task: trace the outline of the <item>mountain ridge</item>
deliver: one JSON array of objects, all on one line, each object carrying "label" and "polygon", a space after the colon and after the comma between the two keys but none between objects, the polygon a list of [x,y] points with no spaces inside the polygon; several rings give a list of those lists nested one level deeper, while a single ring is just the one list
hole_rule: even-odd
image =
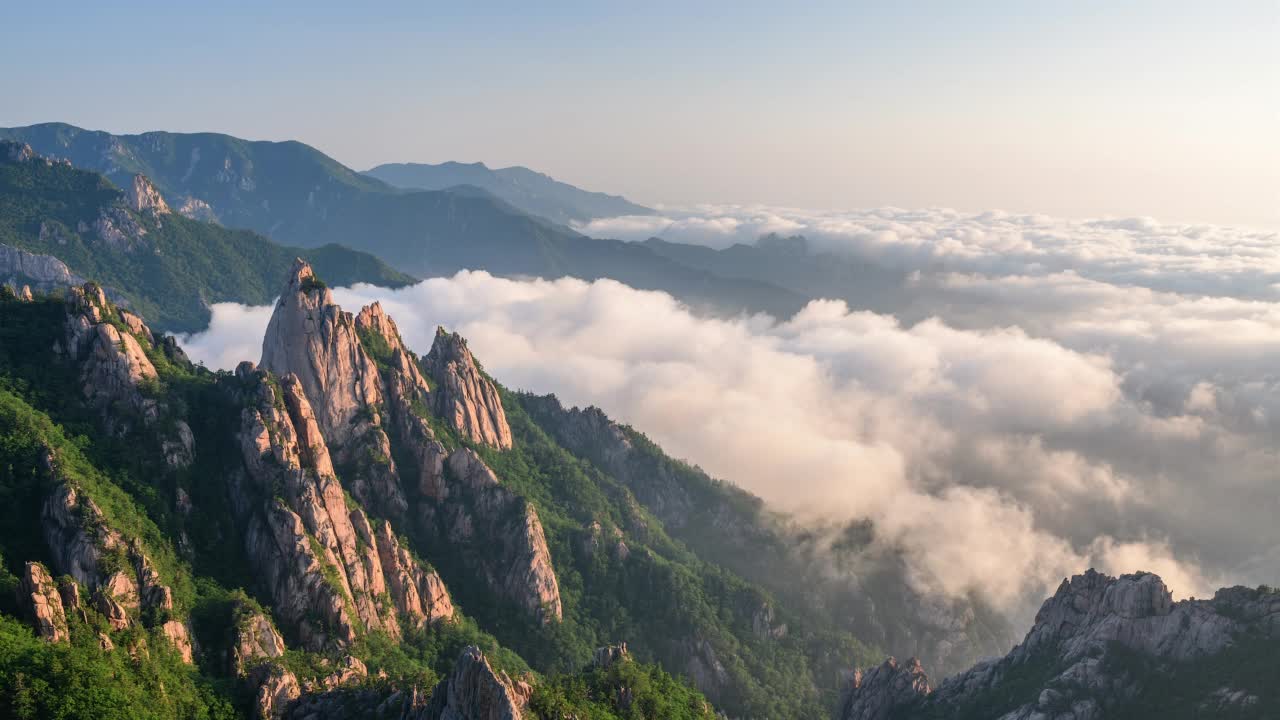
[{"label": "mountain ridge", "polygon": [[419,163],[384,163],[362,173],[404,189],[443,190],[462,185],[469,185],[481,188],[527,212],[561,224],[626,215],[652,215],[655,210],[631,202],[620,196],[584,190],[523,166],[490,168],[482,162],[468,163],[450,161],[437,164]]},{"label": "mountain ridge", "polygon": [[29,284],[39,290],[73,287],[90,277],[110,287],[113,297],[127,299],[132,307],[162,329],[196,331],[208,325],[210,303],[228,301],[258,304],[271,301],[274,287],[298,253],[308,256],[340,283],[371,282],[398,288],[415,281],[367,254],[334,245],[305,249],[282,247],[251,231],[232,230],[175,213],[145,175],[130,175],[123,190],[99,174],[47,159],[26,145],[0,141],[0,276],[15,285]]},{"label": "mountain ridge", "polygon": [[77,166],[97,172],[126,187],[138,172],[147,176],[175,211],[258,232],[280,243],[310,248],[335,243],[373,254],[401,272],[418,277],[448,276],[464,269],[481,269],[500,276],[556,278],[570,276],[586,280],[611,278],[640,289],[665,291],[694,308],[723,316],[763,312],[779,318],[790,317],[807,303],[810,296],[757,280],[725,277],[680,263],[635,243],[589,238],[565,226],[525,212],[486,191],[470,188],[436,191],[405,191],[349,169],[315,149],[298,142],[243,141],[227,135],[154,132],[137,135],[113,135],[57,123],[0,130],[0,137],[28,143],[43,155],[64,157]]}]

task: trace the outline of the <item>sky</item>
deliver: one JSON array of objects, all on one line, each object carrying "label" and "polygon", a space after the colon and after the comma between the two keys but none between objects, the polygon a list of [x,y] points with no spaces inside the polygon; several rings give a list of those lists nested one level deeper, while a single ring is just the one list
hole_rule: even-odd
[{"label": "sky", "polygon": [[758,203],[809,208],[936,207],[1045,213],[1066,218],[1151,216],[1166,221],[1280,229],[1280,6],[1272,1],[1102,3],[1082,2],[588,3],[172,3],[21,2],[7,4],[0,34],[0,126],[59,121],[116,132],[218,131],[253,139],[301,139],[359,170],[384,162],[483,161],[492,166],[526,165],[575,184],[655,205]]}]

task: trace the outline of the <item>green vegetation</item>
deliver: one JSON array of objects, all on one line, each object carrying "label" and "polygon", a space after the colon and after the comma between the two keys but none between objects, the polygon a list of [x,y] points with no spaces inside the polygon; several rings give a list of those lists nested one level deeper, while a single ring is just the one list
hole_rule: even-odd
[{"label": "green vegetation", "polygon": [[[819,680],[812,675],[812,657],[837,658],[840,666],[880,660],[879,652],[863,646],[845,632],[805,628],[804,620],[780,613],[777,621],[800,629],[776,637],[756,633],[752,623],[757,612],[778,605],[768,593],[719,566],[702,560],[682,543],[667,535],[658,519],[644,509],[626,485],[562,448],[532,419],[514,394],[499,388],[516,445],[508,451],[473,446],[506,485],[534,504],[543,525],[558,579],[565,621],[540,628],[523,619],[523,614],[495,598],[458,558],[431,555],[432,539],[424,537],[421,547],[431,558],[460,604],[486,628],[544,672],[575,674],[583,668],[595,647],[625,641],[637,659],[683,673],[693,655],[709,667],[717,663],[723,666],[720,691],[711,695],[720,710],[739,717],[825,717],[837,699],[836,674]],[[600,536],[592,538],[592,523],[600,523]],[[621,539],[625,558],[615,549]]]},{"label": "green vegetation", "polygon": [[[1109,673],[1121,673],[1136,680],[1140,690],[1132,699],[1110,710],[1112,716],[1140,720],[1180,720],[1187,719],[1258,720],[1280,716],[1280,665],[1275,638],[1253,636],[1237,638],[1235,643],[1217,655],[1185,663],[1159,663],[1116,644],[1108,650],[1105,667]],[[1221,702],[1227,698],[1218,695],[1223,689],[1228,696],[1238,692],[1244,697],[1252,696],[1252,701],[1246,704]]]},{"label": "green vegetation", "polygon": [[140,653],[141,660],[135,661],[123,641],[114,650],[104,651],[99,645],[96,631],[75,617],[70,620],[72,642],[52,644],[35,637],[26,624],[0,614],[0,715],[22,720],[64,719],[69,720],[171,720],[177,718],[193,720],[229,720],[240,716],[222,690],[185,664],[158,633],[139,633],[133,642],[144,641],[146,649]]},{"label": "green vegetation", "polygon": [[653,718],[668,720],[709,720],[718,716],[701,695],[657,666],[631,662],[616,662],[606,669],[595,669],[572,675],[556,675],[537,685],[530,703],[530,708],[542,718],[580,717],[601,720],[645,720]]},{"label": "green vegetation", "polygon": [[5,501],[1,510],[9,530],[1,540],[4,555],[15,562],[44,557],[48,554],[42,551],[40,508],[52,487],[41,469],[41,457],[46,447],[53,450],[61,477],[101,509],[105,525],[119,532],[128,540],[137,539],[145,552],[154,562],[163,582],[173,588],[175,612],[181,615],[194,604],[194,591],[188,571],[181,565],[167,540],[134,500],[90,463],[77,443],[69,440],[47,415],[34,409],[8,390],[0,389],[0,428],[8,428],[0,438],[0,497]]},{"label": "green vegetation", "polygon": [[[34,253],[55,256],[82,277],[91,278],[122,294],[158,331],[196,331],[206,326],[210,316],[208,304],[227,301],[264,305],[273,299],[297,255],[305,258],[334,283],[346,286],[360,281],[397,288],[414,280],[393,270],[372,256],[332,244],[310,250],[283,247],[249,230],[234,230],[172,214],[155,217],[131,212],[123,205],[122,192],[98,174],[56,163],[32,162],[16,163],[0,160],[0,243]],[[95,225],[104,216],[127,237],[123,244],[104,241]]]}]

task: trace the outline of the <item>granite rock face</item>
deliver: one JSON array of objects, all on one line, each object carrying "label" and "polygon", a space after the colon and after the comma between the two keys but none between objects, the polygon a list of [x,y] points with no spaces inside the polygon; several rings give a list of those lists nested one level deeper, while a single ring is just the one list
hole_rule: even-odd
[{"label": "granite rock face", "polygon": [[286,647],[283,639],[267,615],[243,603],[238,603],[233,609],[234,624],[230,660],[231,670],[238,676],[245,676],[262,661],[280,657],[285,653]]},{"label": "granite rock face", "polygon": [[[365,536],[365,542],[376,545],[386,578],[387,585],[399,611],[415,628],[441,621],[450,620],[454,614],[454,606],[444,583],[436,573],[423,568],[401,544],[392,531],[390,523],[383,521],[373,536]],[[367,523],[357,529],[368,532]]]},{"label": "granite rock face", "polygon": [[160,349],[155,336],[138,315],[113,305],[100,285],[89,283],[67,291],[64,337],[57,350],[79,367],[83,396],[92,404],[99,408],[104,425],[109,432],[122,435],[143,426],[159,432],[163,451],[168,465],[174,468],[187,468],[193,460],[193,436],[185,419],[177,416],[151,396],[148,386],[157,380],[157,372],[145,350]]},{"label": "granite rock face", "polygon": [[[1145,679],[1110,661],[1117,653],[1130,653],[1159,667],[1174,667],[1221,653],[1242,638],[1280,638],[1280,593],[1238,587],[1219,590],[1213,599],[1174,601],[1159,576],[1141,572],[1114,578],[1091,570],[1063,581],[1054,595],[1044,602],[1023,642],[1003,657],[982,662],[970,669],[948,678],[932,691],[917,664],[904,670],[891,663],[856,677],[844,700],[842,718],[909,717],[918,712],[943,719],[986,710],[1006,720],[1088,720],[1107,717],[1110,710],[1140,694]],[[1234,697],[1229,691],[1224,697],[1204,697],[1205,706],[1220,704]],[[1015,686],[1023,697],[1010,703],[1007,697]],[[1026,676],[1030,673],[1040,681],[1028,687]],[[1001,698],[998,709],[991,698]]]},{"label": "granite rock face", "polygon": [[[459,448],[449,453],[430,427],[432,409],[448,408],[442,417],[470,441],[510,448],[511,438],[496,386],[481,374],[461,337],[439,334],[432,355],[421,363],[406,347],[395,324],[378,303],[367,307],[354,316],[338,307],[305,262],[298,261],[272,317],[263,346],[263,367],[287,378],[290,372],[298,376],[298,391],[286,389],[285,405],[292,409],[304,398],[314,409],[314,422],[295,416],[297,434],[311,439],[316,434],[334,453],[324,472],[337,468],[357,501],[393,523],[410,522],[441,541],[443,551],[457,554],[498,595],[545,623],[562,618],[559,589],[537,510],[505,486],[472,449]],[[412,623],[430,622],[453,613],[437,580],[401,572],[404,556],[393,535],[378,535],[388,543],[378,560],[402,595],[397,601]],[[437,382],[434,391],[426,377]]]},{"label": "granite rock face", "polygon": [[27,562],[18,589],[19,604],[32,622],[38,636],[52,642],[64,642],[69,640],[66,614],[62,602],[62,597],[49,572],[40,562]]},{"label": "granite rock face", "polygon": [[531,691],[527,684],[514,682],[504,672],[495,672],[482,652],[477,647],[467,647],[462,653],[450,675],[437,686],[425,711],[418,716],[420,720],[521,720]]},{"label": "granite rock face", "polygon": [[177,212],[182,216],[199,221],[217,223],[218,219],[217,215],[210,205],[203,200],[190,196],[185,196],[177,205]]},{"label": "granite rock face", "polygon": [[317,424],[332,453],[335,464],[351,469],[343,474],[352,485],[355,497],[372,510],[391,518],[402,518],[407,506],[383,421],[385,401],[378,367],[362,347],[354,317],[334,304],[330,290],[317,280],[310,265],[298,259],[270,321],[263,342],[261,367],[279,376],[296,375],[314,411]]},{"label": "granite rock face", "polygon": [[533,506],[505,487],[475,451],[464,447],[452,452],[446,463],[451,480],[441,500],[422,507],[421,522],[465,558],[493,591],[545,624],[562,620],[562,606],[558,583],[541,523]]},{"label": "granite rock face", "polygon": [[317,280],[311,267],[300,259],[295,261],[288,284],[282,293],[264,336],[260,367],[280,376],[292,373],[297,376],[307,397],[312,401],[317,419],[330,445],[335,449],[349,445],[356,438],[377,425],[378,417],[361,417],[367,409],[383,402],[376,365],[361,349],[353,317],[334,304],[331,291]]},{"label": "granite rock face", "polygon": [[[103,615],[113,630],[122,630],[138,623],[157,622],[166,636],[187,662],[192,662],[193,646],[189,630],[185,623],[171,616],[174,606],[172,590],[164,583],[155,565],[137,540],[128,538],[110,526],[98,506],[61,475],[55,455],[48,451],[43,461],[43,471],[48,475],[52,489],[45,501],[41,518],[46,542],[56,571],[68,575],[91,593],[93,607]],[[64,599],[74,591],[58,589]]]},{"label": "granite rock face", "polygon": [[[233,501],[248,529],[245,540],[249,557],[273,600],[277,617],[295,633],[304,648],[317,650],[348,646],[364,631],[380,630],[392,637],[400,637],[402,617],[415,625],[453,617],[452,604],[440,578],[422,567],[400,547],[389,527],[379,536],[360,507],[351,507],[337,479],[322,429],[298,378],[289,374],[281,380],[244,362],[236,372],[243,404],[239,437],[245,472]],[[384,567],[384,557],[396,564]]]},{"label": "granite rock face", "polygon": [[901,666],[894,658],[888,658],[883,664],[867,671],[855,670],[850,679],[849,685],[842,700],[838,716],[844,720],[888,720],[892,711],[897,707],[914,702],[930,692],[928,680],[919,661],[914,658]]},{"label": "granite rock face", "polygon": [[146,176],[139,174],[133,176],[132,182],[125,189],[125,200],[129,208],[135,212],[141,213],[146,212],[155,215],[162,215],[171,213],[170,209],[162,196]]},{"label": "granite rock face", "polygon": [[393,614],[379,615],[375,592],[382,587],[380,565],[365,566],[343,492],[333,472],[332,463],[310,407],[292,375],[277,383],[273,376],[244,364],[237,371],[248,406],[242,411],[239,438],[247,480],[234,491],[237,506],[247,522],[246,549],[259,578],[272,597],[278,617],[295,631],[304,648],[319,650],[353,643],[362,627],[381,629],[396,637],[400,631]]},{"label": "granite rock face", "polygon": [[434,400],[434,410],[463,436],[477,443],[505,450],[513,446],[513,438],[496,387],[480,370],[461,336],[439,327],[432,347],[424,362],[425,369],[437,385]]},{"label": "granite rock face", "polygon": [[85,280],[71,271],[67,265],[53,256],[32,253],[4,244],[0,244],[0,283],[16,286],[23,284],[29,285],[37,292],[49,292],[83,285]]}]

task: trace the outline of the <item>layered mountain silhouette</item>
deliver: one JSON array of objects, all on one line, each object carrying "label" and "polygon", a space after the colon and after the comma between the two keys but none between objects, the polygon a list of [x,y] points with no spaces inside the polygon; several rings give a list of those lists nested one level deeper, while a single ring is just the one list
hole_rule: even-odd
[{"label": "layered mountain silhouette", "polygon": [[365,282],[397,288],[415,279],[390,268],[375,257],[337,245],[304,249],[283,247],[252,231],[236,230],[182,216],[171,207],[145,175],[122,175],[119,187],[99,174],[39,155],[29,145],[0,141],[0,282],[43,290],[70,287],[91,278],[108,287],[110,295],[147,317],[157,328],[169,331],[196,331],[209,324],[209,304],[223,301],[259,304],[270,302],[277,287],[299,253],[321,267],[337,285]]},{"label": "layered mountain silhouette", "polygon": [[622,197],[598,192],[586,191],[525,167],[519,166],[491,169],[482,163],[445,162],[440,164],[406,163],[383,164],[367,170],[365,174],[400,188],[426,190],[443,190],[465,185],[476,187],[488,192],[525,212],[563,224],[620,216],[653,214],[654,210],[631,202]]},{"label": "layered mountain silhouette", "polygon": [[474,185],[436,191],[404,191],[344,166],[315,149],[297,142],[261,142],[208,133],[189,134],[157,132],[121,136],[54,123],[0,130],[0,137],[29,144],[38,152],[102,174],[123,188],[138,174],[146,175],[174,212],[216,221],[226,227],[252,229],[284,244],[310,248],[335,243],[374,254],[399,271],[418,277],[449,275],[463,269],[485,270],[503,276],[594,279],[611,278],[640,289],[663,290],[700,310],[721,314],[765,312],[781,318],[792,315],[807,302],[808,296],[758,280],[723,276],[675,261],[638,244],[588,238],[564,226],[528,213]]}]

